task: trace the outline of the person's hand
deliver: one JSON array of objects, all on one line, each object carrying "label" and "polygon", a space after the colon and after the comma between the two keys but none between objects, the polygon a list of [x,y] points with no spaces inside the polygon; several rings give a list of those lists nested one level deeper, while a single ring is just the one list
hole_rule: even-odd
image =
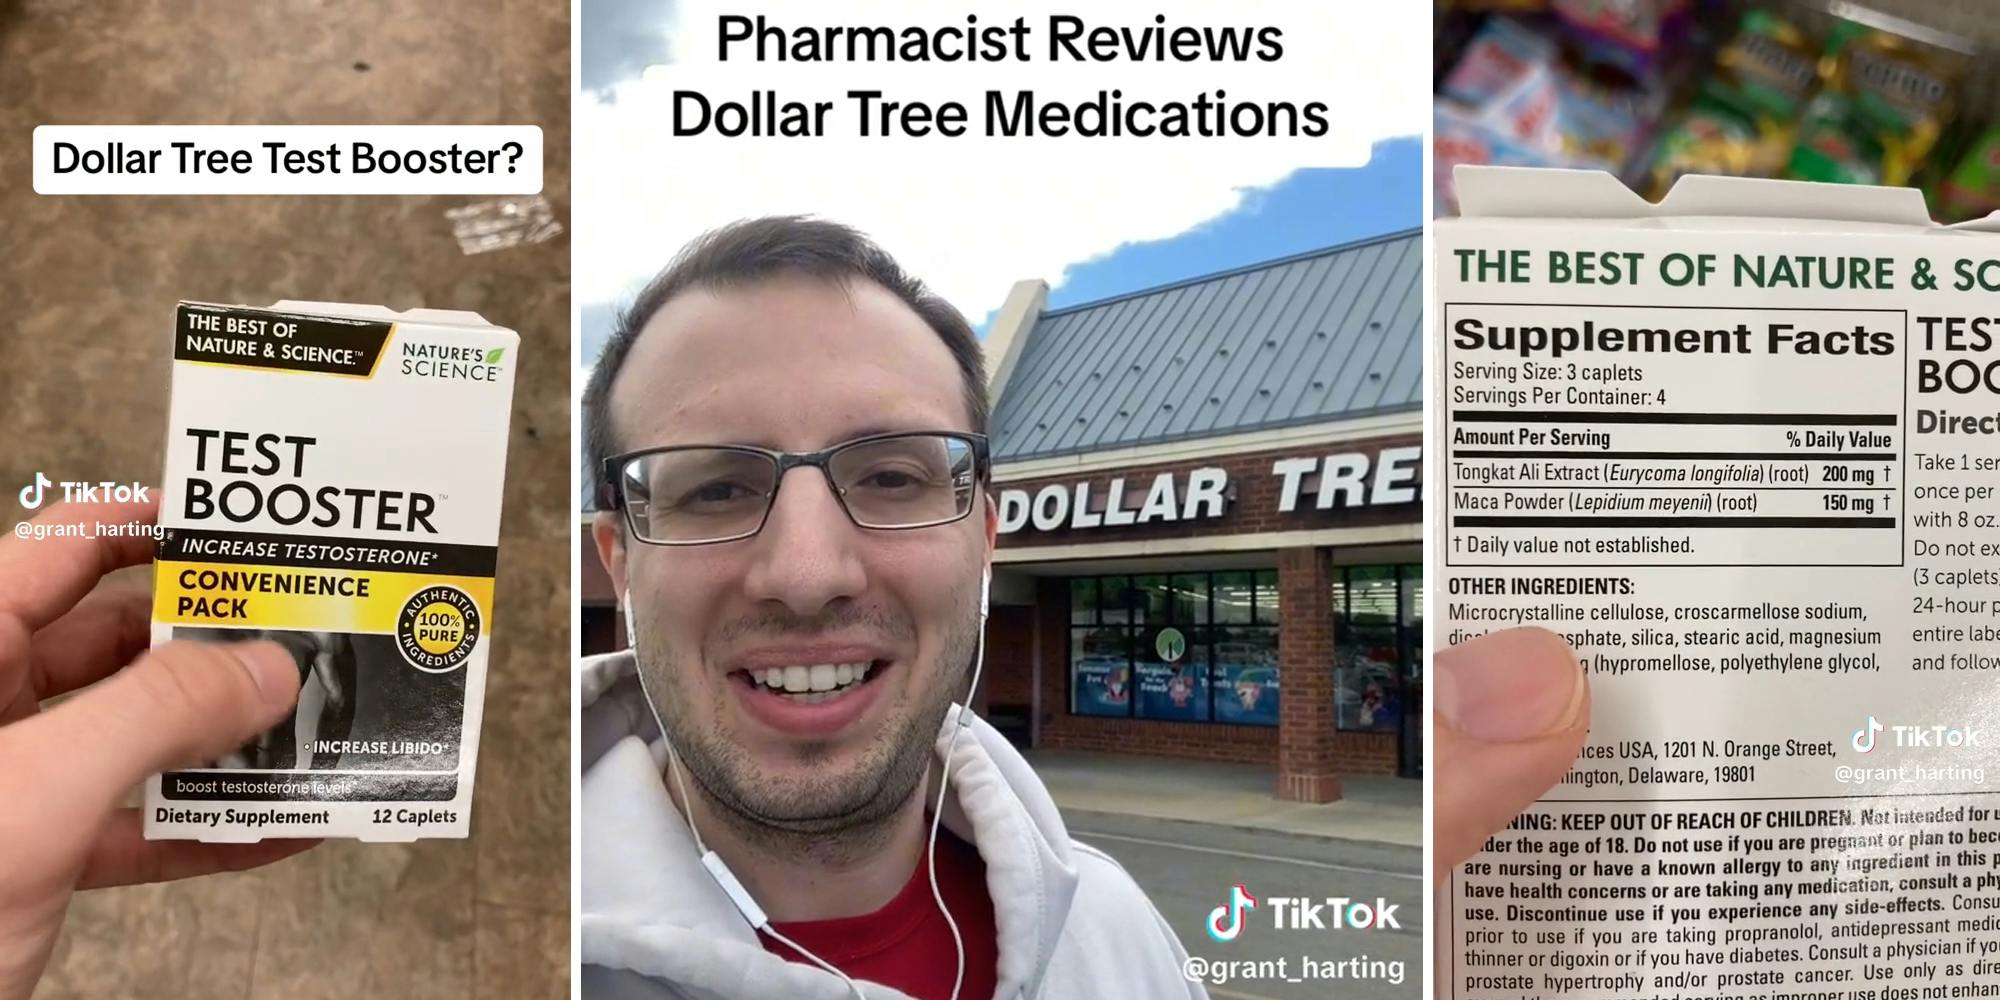
[{"label": "person's hand", "polygon": [[[314,841],[273,841],[237,845],[143,840],[140,810],[118,808],[122,799],[151,774],[216,758],[281,720],[296,700],[299,677],[290,655],[271,642],[213,644],[178,641],[148,651],[150,599],[145,591],[93,590],[106,572],[149,560],[154,542],[145,535],[112,538],[28,537],[12,532],[0,540],[0,1000],[26,998],[49,960],[70,896],[76,889],[159,881],[261,865],[302,851]],[[40,526],[153,523],[158,511],[150,504],[56,505],[32,523]],[[41,701],[102,682],[45,711]]]},{"label": "person's hand", "polygon": [[1440,887],[1449,873],[1561,779],[1579,754],[1589,729],[1590,705],[1589,687],[1572,649],[1555,634],[1539,629],[1521,628],[1491,634],[1438,652],[1433,662],[1434,732],[1431,772],[1434,783],[1434,875]]}]

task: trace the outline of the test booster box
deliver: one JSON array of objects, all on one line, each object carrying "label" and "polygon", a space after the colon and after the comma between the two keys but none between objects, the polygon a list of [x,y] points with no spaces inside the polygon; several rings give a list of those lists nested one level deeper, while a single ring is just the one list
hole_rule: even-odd
[{"label": "test booster box", "polygon": [[487,666],[494,636],[493,597],[517,335],[466,312],[286,301],[267,309],[182,303],[177,310],[151,640],[275,641],[293,654],[302,685],[292,716],[223,759],[153,777],[145,787],[145,836],[222,842],[319,836],[391,841],[467,836]]}]

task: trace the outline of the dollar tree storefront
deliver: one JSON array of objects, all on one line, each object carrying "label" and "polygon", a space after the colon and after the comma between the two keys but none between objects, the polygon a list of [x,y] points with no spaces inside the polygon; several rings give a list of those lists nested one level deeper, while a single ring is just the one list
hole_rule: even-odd
[{"label": "dollar tree storefront", "polygon": [[1418,393],[1419,239],[1410,232],[1069,309],[1043,310],[1040,282],[1018,284],[988,338],[996,399],[992,430],[1000,526],[983,702],[987,716],[1022,745],[1258,763],[1273,768],[1275,795],[1309,802],[1338,798],[1342,774],[1422,774],[1421,419]]}]

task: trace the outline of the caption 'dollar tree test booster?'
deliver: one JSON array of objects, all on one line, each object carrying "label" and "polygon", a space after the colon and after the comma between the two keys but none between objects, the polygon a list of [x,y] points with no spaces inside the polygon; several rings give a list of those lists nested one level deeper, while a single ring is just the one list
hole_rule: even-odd
[{"label": "caption 'dollar tree test booster?'", "polygon": [[144,791],[147,838],[250,842],[267,838],[343,837],[383,841],[465,837],[468,831],[484,686],[494,633],[493,596],[517,335],[466,312],[283,301],[268,309],[183,303],[178,307],[151,640],[276,641],[295,657],[301,683],[297,708],[285,721],[222,759],[151,778]]}]

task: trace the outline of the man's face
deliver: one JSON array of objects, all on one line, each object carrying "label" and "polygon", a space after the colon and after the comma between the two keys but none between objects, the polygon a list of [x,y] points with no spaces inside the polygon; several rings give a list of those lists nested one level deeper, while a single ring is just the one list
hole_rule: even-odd
[{"label": "man's face", "polygon": [[[800,467],[786,473],[764,529],[749,539],[687,547],[661,547],[628,540],[608,553],[615,581],[630,589],[646,687],[690,773],[728,809],[769,827],[829,831],[886,815],[908,798],[923,774],[943,712],[962,692],[976,637],[979,581],[995,522],[982,494],[969,517],[950,524],[896,532],[859,528],[846,516],[818,468]],[[795,452],[814,451],[869,434],[913,430],[970,430],[961,377],[950,353],[933,329],[891,293],[871,283],[840,285],[800,278],[677,296],[652,317],[628,356],[611,398],[613,425],[624,448],[732,443]],[[834,693],[785,694],[765,682],[792,669],[829,665],[847,683]]]}]

